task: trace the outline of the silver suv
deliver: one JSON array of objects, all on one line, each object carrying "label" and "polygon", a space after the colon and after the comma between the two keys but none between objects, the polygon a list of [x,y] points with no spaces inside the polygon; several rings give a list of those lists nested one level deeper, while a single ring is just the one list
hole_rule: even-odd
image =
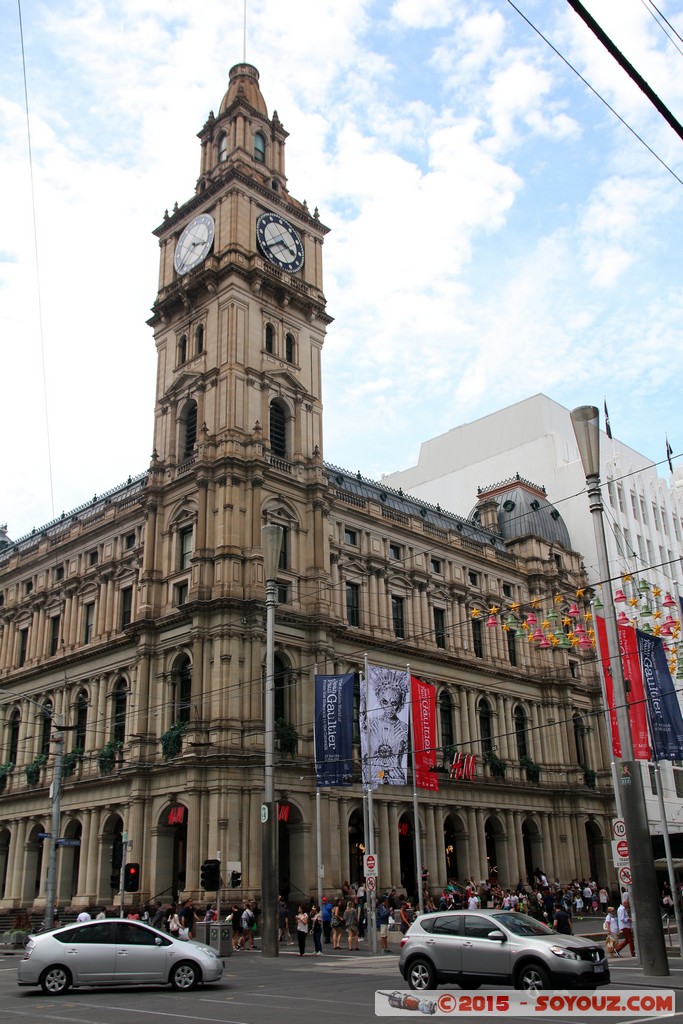
[{"label": "silver suv", "polygon": [[610,983],[609,967],[603,947],[586,938],[560,934],[527,915],[507,910],[475,911],[462,910],[422,915],[416,919],[402,939],[399,969],[411,988],[417,990],[435,989],[440,983],[454,982],[467,989],[477,988],[482,984],[511,984],[516,988],[532,992],[542,989],[576,987],[590,989]]}]

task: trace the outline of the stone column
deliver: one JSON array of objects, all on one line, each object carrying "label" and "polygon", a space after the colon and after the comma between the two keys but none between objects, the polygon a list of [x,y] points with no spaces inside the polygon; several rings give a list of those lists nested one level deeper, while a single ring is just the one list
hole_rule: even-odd
[{"label": "stone column", "polygon": [[517,825],[512,811],[506,809],[505,815],[507,834],[507,844],[508,860],[509,882],[510,887],[514,888],[521,874],[518,857],[517,836]]},{"label": "stone column", "polygon": [[389,823],[388,806],[386,800],[374,799],[373,808],[377,814],[378,828],[379,872],[378,884],[385,888],[391,885],[391,852],[393,841],[389,834]]},{"label": "stone column", "polygon": [[479,860],[478,875],[475,871],[475,881],[479,881],[488,877],[488,862],[486,859],[486,840],[484,822],[484,811],[480,808],[475,808],[475,814],[479,851]]},{"label": "stone column", "polygon": [[[426,833],[421,844],[425,864],[429,872],[430,880],[430,887],[445,885],[445,859],[443,845],[443,829],[440,811],[431,803],[423,805],[423,810],[426,826]],[[422,866],[418,865],[418,872]]]}]

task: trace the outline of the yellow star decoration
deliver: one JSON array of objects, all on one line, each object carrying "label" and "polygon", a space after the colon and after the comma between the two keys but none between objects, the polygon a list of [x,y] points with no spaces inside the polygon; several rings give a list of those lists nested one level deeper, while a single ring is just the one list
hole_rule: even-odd
[{"label": "yellow star decoration", "polygon": [[654,586],[652,592],[654,597],[657,597],[661,595],[661,588]]},{"label": "yellow star decoration", "polygon": [[524,621],[521,626],[522,630],[525,631],[530,631],[530,627],[528,623]]},{"label": "yellow star decoration", "polygon": [[631,597],[628,602],[631,607],[637,607],[638,603],[638,599],[634,597]]},{"label": "yellow star decoration", "polygon": [[563,626],[567,626],[571,625],[571,618],[567,616],[564,616],[562,620],[562,624]]},{"label": "yellow star decoration", "polygon": [[532,608],[537,609],[540,607],[540,599],[537,597],[533,597],[531,603]]},{"label": "yellow star decoration", "polygon": [[586,621],[592,621],[593,617],[593,615],[591,612],[587,612],[585,616]]},{"label": "yellow star decoration", "polygon": [[471,618],[476,618],[480,617],[481,613],[478,609],[474,608],[471,614]]},{"label": "yellow star decoration", "polygon": [[529,629],[529,632],[527,638],[527,639],[529,643],[533,642],[534,636],[533,638],[533,634]]},{"label": "yellow star decoration", "polygon": [[508,632],[510,631],[510,627],[508,626],[504,623],[502,623],[501,626],[503,631]]},{"label": "yellow star decoration", "polygon": [[581,588],[576,590],[575,595],[577,597],[583,597],[585,594],[585,588]]},{"label": "yellow star decoration", "polygon": [[653,617],[656,619],[660,619],[662,614],[660,610],[655,610],[653,613]]},{"label": "yellow star decoration", "polygon": [[661,630],[662,628],[660,624],[656,624],[653,629],[653,633],[656,637],[661,635]]},{"label": "yellow star decoration", "polygon": [[515,612],[519,610],[520,606],[521,605],[517,602],[512,602],[509,607],[510,607],[510,611]]},{"label": "yellow star decoration", "polygon": [[500,609],[499,606],[494,606],[489,607],[489,615],[497,615]]},{"label": "yellow star decoration", "polygon": [[564,596],[559,593],[555,595],[554,600],[555,603],[563,603],[564,601]]},{"label": "yellow star decoration", "polygon": [[550,623],[548,619],[544,619],[541,624],[543,630],[547,630],[546,631],[550,629]]},{"label": "yellow star decoration", "polygon": [[631,574],[627,573],[621,575],[624,582],[630,582],[632,578]]}]

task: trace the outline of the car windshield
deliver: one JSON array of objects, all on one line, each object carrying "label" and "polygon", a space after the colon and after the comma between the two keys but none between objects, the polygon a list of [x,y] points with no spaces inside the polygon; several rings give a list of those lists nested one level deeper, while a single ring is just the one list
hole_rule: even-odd
[{"label": "car windshield", "polygon": [[547,925],[528,916],[520,913],[510,912],[495,915],[495,921],[501,924],[515,935],[522,936],[545,935],[554,935],[555,933]]}]

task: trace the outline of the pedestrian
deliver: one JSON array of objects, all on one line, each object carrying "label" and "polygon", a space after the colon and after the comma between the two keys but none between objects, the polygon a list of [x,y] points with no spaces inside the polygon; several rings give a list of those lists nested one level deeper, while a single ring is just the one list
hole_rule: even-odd
[{"label": "pedestrian", "polygon": [[189,939],[194,938],[195,931],[196,917],[192,899],[188,899],[183,901],[178,917],[180,922],[180,927],[186,934],[180,936]]},{"label": "pedestrian", "polygon": [[632,957],[636,957],[632,926],[632,921],[630,909],[630,901],[627,894],[622,898],[622,902],[617,911],[617,918],[619,929],[623,936],[622,942],[614,948],[617,954],[628,945]]},{"label": "pedestrian", "polygon": [[344,924],[347,932],[348,946],[348,950],[359,950],[359,944],[358,915],[358,909],[350,899],[347,903],[344,915]]},{"label": "pedestrian", "polygon": [[572,934],[572,926],[570,918],[566,911],[563,908],[561,902],[556,903],[552,927],[559,934]]},{"label": "pedestrian", "polygon": [[404,936],[411,924],[411,908],[410,904],[407,900],[402,903],[399,914],[400,918],[400,931]]},{"label": "pedestrian", "polygon": [[242,941],[242,948],[254,949],[254,943],[253,939],[255,922],[255,914],[252,908],[251,904],[243,903],[243,907],[241,917]]},{"label": "pedestrian", "polygon": [[171,905],[167,925],[169,934],[173,937],[178,938],[180,933],[181,926],[180,919],[175,906]]},{"label": "pedestrian", "polygon": [[89,922],[91,919],[91,915],[87,909],[82,910],[77,916],[76,921],[79,923]]},{"label": "pedestrian", "polygon": [[304,911],[302,906],[299,904],[296,920],[297,925],[296,929],[299,948],[299,955],[304,957],[305,953],[306,939],[309,927],[309,921],[308,914]]},{"label": "pedestrian", "polygon": [[382,953],[388,953],[388,941],[390,910],[388,899],[385,897],[381,902],[377,910],[377,922],[380,932],[380,944]]},{"label": "pedestrian", "polygon": [[603,929],[606,933],[605,943],[607,952],[613,956],[620,957],[620,954],[617,949],[619,932],[619,926],[617,917],[614,906],[607,907],[607,913],[603,923]]},{"label": "pedestrian", "polygon": [[293,944],[289,929],[289,914],[287,905],[281,895],[278,900],[278,926],[279,942],[285,941],[289,945]]},{"label": "pedestrian", "polygon": [[336,902],[332,910],[331,924],[333,949],[341,949],[341,941],[343,932],[344,922],[339,905]]},{"label": "pedestrian", "polygon": [[162,904],[158,901],[151,920],[151,926],[161,930],[165,917],[167,916]]},{"label": "pedestrian", "polygon": [[230,920],[232,927],[232,933],[233,951],[237,951],[241,949],[242,941],[241,910],[239,906],[235,903],[232,907],[229,917],[226,919]]},{"label": "pedestrian", "polygon": [[311,908],[310,918],[311,922],[311,929],[314,941],[315,956],[323,956],[322,943],[323,930],[322,923],[322,916],[319,908],[314,905]]},{"label": "pedestrian", "polygon": [[326,944],[330,944],[331,940],[332,905],[324,895],[322,901],[321,911],[323,927],[324,941]]}]

